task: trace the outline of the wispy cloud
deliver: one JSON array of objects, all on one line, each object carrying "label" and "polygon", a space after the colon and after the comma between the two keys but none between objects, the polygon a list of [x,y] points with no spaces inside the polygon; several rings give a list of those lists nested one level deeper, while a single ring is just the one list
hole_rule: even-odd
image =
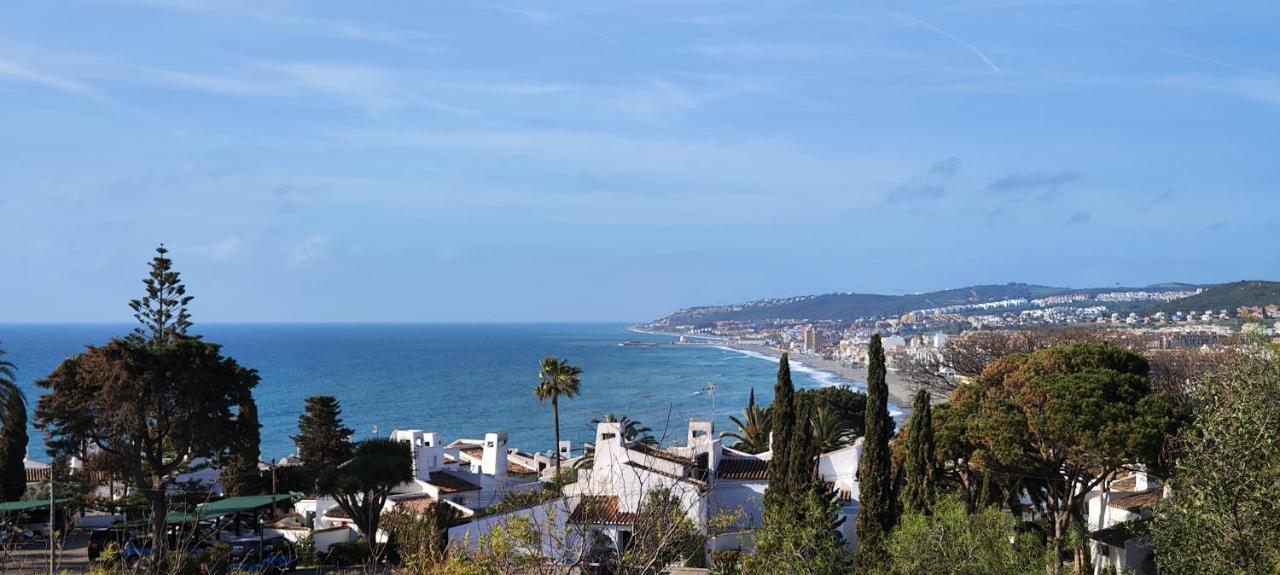
[{"label": "wispy cloud", "polygon": [[328,237],[320,234],[315,234],[306,238],[294,246],[290,256],[290,263],[297,265],[306,265],[318,262],[324,259],[328,256],[332,242]]},{"label": "wispy cloud", "polygon": [[1123,44],[1198,62],[1223,69],[1255,75],[1275,77],[1276,73],[1230,62],[1201,54],[1140,41],[1131,38],[1108,35],[1058,21],[1039,18],[1039,20],[1048,24],[1083,35],[1110,42]]},{"label": "wispy cloud", "polygon": [[490,7],[494,10],[521,17],[531,23],[542,25],[553,23],[559,20],[558,17],[547,11],[503,5],[494,5]]},{"label": "wispy cloud", "polygon": [[260,81],[256,82],[244,78],[180,71],[126,64],[127,68],[133,71],[141,81],[212,93],[239,95],[265,95],[276,93],[272,83]]},{"label": "wispy cloud", "polygon": [[946,194],[946,186],[950,179],[958,173],[963,163],[957,157],[949,157],[935,163],[926,171],[915,176],[906,183],[898,187],[888,198],[889,203],[932,200],[941,199]]},{"label": "wispy cloud", "polygon": [[1151,205],[1164,205],[1173,202],[1177,196],[1173,190],[1167,189],[1157,194],[1151,201]]},{"label": "wispy cloud", "polygon": [[757,61],[764,60],[798,60],[827,59],[843,54],[846,49],[832,45],[821,45],[802,41],[776,42],[737,40],[723,41],[699,41],[689,49],[695,54],[708,57]]},{"label": "wispy cloud", "polygon": [[530,96],[563,93],[577,90],[581,88],[574,84],[549,82],[547,83],[502,83],[485,86],[481,89],[494,93],[523,96]]},{"label": "wispy cloud", "polygon": [[208,244],[196,247],[195,252],[215,260],[229,260],[240,254],[243,250],[246,242],[239,236],[233,235]]},{"label": "wispy cloud", "polygon": [[359,149],[420,149],[429,153],[481,157],[489,161],[503,161],[508,171],[518,174],[530,165],[541,174],[554,173],[574,178],[576,188],[595,191],[621,187],[642,188],[647,197],[675,194],[677,198],[716,193],[736,194],[739,199],[785,190],[814,197],[826,196],[848,204],[869,205],[877,199],[870,193],[851,196],[848,189],[881,190],[892,184],[895,172],[873,157],[855,157],[809,149],[783,141],[760,139],[742,139],[722,141],[683,137],[642,136],[607,132],[559,130],[469,130],[457,131],[367,130],[339,132],[334,135]]},{"label": "wispy cloud", "polygon": [[337,39],[353,40],[409,48],[418,48],[416,41],[430,37],[414,32],[403,32],[378,29],[341,20],[335,20],[299,15],[279,10],[269,3],[233,0],[222,1],[204,0],[96,0],[105,3],[203,15],[218,15],[241,19],[249,19],[267,25]]},{"label": "wispy cloud", "polygon": [[889,13],[894,16],[922,26],[942,36],[967,49],[976,55],[997,75],[1002,75],[1003,71],[980,49],[975,45],[931,23],[912,15],[894,12]]},{"label": "wispy cloud", "polygon": [[1241,97],[1259,102],[1276,106],[1280,106],[1280,80],[1272,79],[1250,78],[1227,82],[1222,84],[1222,88]]},{"label": "wispy cloud", "polygon": [[421,94],[415,89],[408,86],[395,71],[383,68],[339,63],[315,62],[292,62],[288,63],[262,63],[263,67],[281,74],[286,82],[293,87],[337,97],[373,112],[381,112],[414,105],[428,107],[453,113],[466,114],[467,110]]},{"label": "wispy cloud", "polygon": [[663,117],[674,113],[696,109],[698,105],[696,97],[683,87],[671,81],[660,78],[649,78],[642,87],[628,90],[611,100],[610,107],[635,118],[650,119]]},{"label": "wispy cloud", "polygon": [[87,98],[99,102],[106,102],[105,98],[94,89],[76,80],[38,71],[13,61],[0,59],[0,79],[5,79],[32,84],[54,90]]},{"label": "wispy cloud", "polygon": [[1040,199],[1047,199],[1057,194],[1061,187],[1080,179],[1080,174],[1074,171],[1063,171],[1055,172],[1037,171],[1028,173],[1014,174],[997,179],[988,184],[985,188],[987,192],[1007,196],[1034,196]]},{"label": "wispy cloud", "polygon": [[1091,218],[1091,214],[1087,211],[1077,211],[1067,217],[1064,223],[1068,225],[1082,225],[1089,222]]}]

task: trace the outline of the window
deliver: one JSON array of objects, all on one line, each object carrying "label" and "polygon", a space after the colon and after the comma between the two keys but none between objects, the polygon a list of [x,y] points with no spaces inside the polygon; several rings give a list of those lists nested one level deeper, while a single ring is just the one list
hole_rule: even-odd
[{"label": "window", "polygon": [[617,437],[617,434],[613,433],[606,433],[601,436],[602,440],[608,440],[613,439]]}]

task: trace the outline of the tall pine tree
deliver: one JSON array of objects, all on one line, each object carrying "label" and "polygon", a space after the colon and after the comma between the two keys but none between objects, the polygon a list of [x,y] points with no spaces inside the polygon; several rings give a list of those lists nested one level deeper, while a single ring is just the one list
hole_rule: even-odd
[{"label": "tall pine tree", "polygon": [[795,390],[791,379],[788,354],[784,353],[780,358],[776,379],[773,405],[770,409],[772,437],[771,444],[772,456],[767,469],[769,484],[764,497],[764,506],[769,507],[782,507],[793,498],[795,486],[792,481],[790,451],[793,445],[796,425],[795,400]]},{"label": "tall pine tree", "polygon": [[902,497],[904,508],[908,511],[925,514],[929,513],[934,502],[936,474],[930,395],[927,390],[919,389],[914,399],[911,418],[908,422],[905,437],[905,451],[903,463],[905,475]]},{"label": "tall pine tree", "polygon": [[769,484],[764,497],[763,527],[756,532],[756,551],[745,559],[746,568],[752,573],[788,573],[794,575],[842,575],[847,569],[847,553],[841,544],[836,522],[838,503],[825,483],[818,480],[816,472],[820,447],[811,427],[812,412],[817,403],[811,393],[797,393],[791,381],[788,359],[785,353],[780,360],[773,404],[769,409],[773,433],[772,454],[768,469]]},{"label": "tall pine tree", "polygon": [[885,543],[895,521],[893,482],[889,444],[894,425],[888,414],[885,358],[881,337],[877,334],[872,337],[868,350],[869,360],[867,381],[868,395],[865,426],[864,447],[858,471],[859,489],[859,507],[856,524],[855,572],[862,574],[876,573],[887,565],[888,557]]},{"label": "tall pine tree", "polygon": [[221,466],[220,477],[225,494],[231,496],[240,496],[260,493],[262,487],[259,477],[258,461],[260,457],[260,426],[256,404],[251,396],[238,406],[236,422],[239,431]]},{"label": "tall pine tree", "polygon": [[314,478],[324,472],[333,470],[339,465],[351,458],[353,453],[350,438],[353,430],[345,426],[341,417],[341,408],[336,398],[331,396],[313,396],[306,399],[304,411],[298,422],[299,434],[292,437],[298,449],[298,454],[304,467]]}]

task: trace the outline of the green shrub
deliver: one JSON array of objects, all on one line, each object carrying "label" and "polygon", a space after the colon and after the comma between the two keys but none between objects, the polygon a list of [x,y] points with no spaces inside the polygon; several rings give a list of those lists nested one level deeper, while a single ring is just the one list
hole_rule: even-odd
[{"label": "green shrub", "polygon": [[294,548],[297,555],[297,560],[299,565],[314,565],[317,561],[317,557],[314,538],[310,535],[301,535],[294,543]]},{"label": "green shrub", "polygon": [[711,556],[712,562],[710,572],[711,575],[736,575],[740,572],[738,567],[741,551],[734,549],[723,549],[712,552]]},{"label": "green shrub", "polygon": [[361,565],[369,561],[369,551],[367,543],[363,539],[355,541],[333,544],[324,555],[323,564],[341,567]]}]

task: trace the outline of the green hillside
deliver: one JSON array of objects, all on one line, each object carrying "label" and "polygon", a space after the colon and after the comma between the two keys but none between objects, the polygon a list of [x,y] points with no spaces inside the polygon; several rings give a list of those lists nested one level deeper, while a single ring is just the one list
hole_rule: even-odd
[{"label": "green hillside", "polygon": [[[1124,291],[1187,291],[1201,286],[1181,283],[1166,283],[1137,288],[1115,286],[1106,288],[1067,288],[1018,283],[999,285],[981,285],[923,293],[897,295],[840,293],[761,300],[731,305],[703,306],[683,309],[655,321],[654,325],[707,325],[716,321],[821,320],[847,321],[860,318],[894,317],[914,310],[991,302],[1021,298],[1030,300],[1054,295]],[[1280,282],[1240,282],[1213,287],[1202,294],[1167,305],[1170,309],[1221,309],[1261,303],[1280,303]],[[1119,312],[1152,312],[1162,304],[1145,301],[1107,303],[1108,309]],[[1099,305],[1090,300],[1079,305]]]},{"label": "green hillside", "polygon": [[1272,304],[1280,304],[1280,282],[1264,281],[1240,281],[1211,287],[1202,293],[1158,306],[1155,310],[1170,313],[1178,311],[1233,310],[1241,306],[1256,306]]},{"label": "green hillside", "polygon": [[988,302],[1016,298],[1030,299],[1051,295],[1085,291],[1081,290],[1015,283],[1001,285],[984,285],[916,294],[892,295],[844,293],[758,301],[735,305],[698,307],[681,310],[663,319],[673,324],[701,324],[723,320],[751,321],[782,318],[795,319],[848,321],[857,318],[895,316],[919,309]]}]

